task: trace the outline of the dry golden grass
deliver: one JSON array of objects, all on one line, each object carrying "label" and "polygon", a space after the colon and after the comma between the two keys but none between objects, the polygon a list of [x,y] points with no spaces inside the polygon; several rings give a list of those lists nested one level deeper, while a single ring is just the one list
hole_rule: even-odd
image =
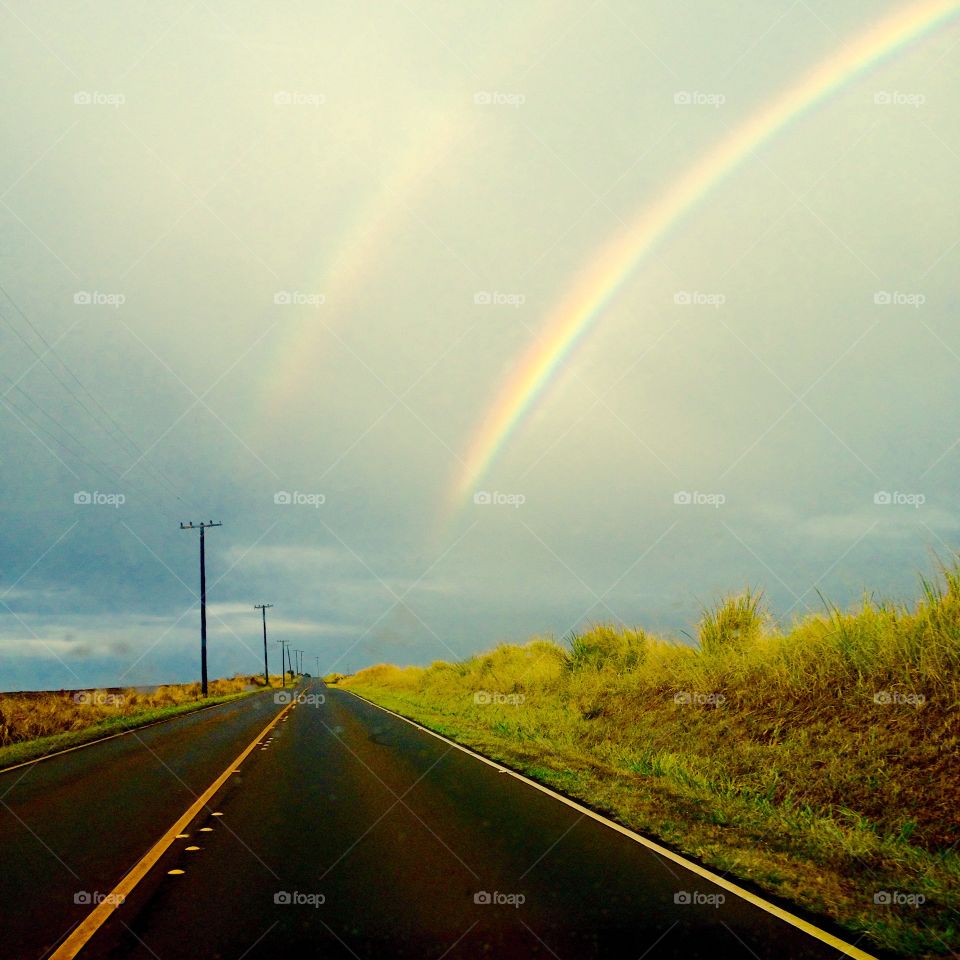
[{"label": "dry golden grass", "polygon": [[[90,690],[71,692],[41,692],[16,695],[0,694],[0,747],[64,733],[81,730],[163,708],[202,702],[199,683],[163,685],[150,693],[133,689]],[[263,686],[263,676],[236,676],[232,678],[212,680],[208,685],[208,700],[241,693],[251,687]]]}]

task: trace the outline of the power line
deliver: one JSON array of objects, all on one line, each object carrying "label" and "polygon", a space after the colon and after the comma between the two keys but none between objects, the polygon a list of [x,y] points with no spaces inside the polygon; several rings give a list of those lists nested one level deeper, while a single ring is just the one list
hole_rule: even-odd
[{"label": "power line", "polygon": [[[0,393],[0,400],[23,426],[34,435],[35,439],[77,479],[81,479],[69,464],[44,442],[34,431],[39,431],[70,457],[94,473],[121,487],[134,487],[133,482],[120,474],[118,467],[112,465],[98,455],[69,428],[45,409],[41,404],[18,384],[5,374],[0,374],[10,385],[4,393]],[[15,390],[25,398],[31,405],[77,444],[82,453],[72,447],[35,418],[30,412],[16,405],[10,395],[11,390]],[[156,494],[150,494],[147,499],[153,500]]]},{"label": "power line", "polygon": [[[123,436],[136,453],[141,452],[133,440],[127,435],[109,412],[78,377],[65,361],[56,352],[52,344],[48,342],[42,333],[12,298],[6,289],[0,284],[0,290],[27,325],[44,346],[47,352],[57,360],[81,389],[86,394],[108,419],[114,428],[114,432],[118,433]],[[30,344],[13,328],[20,338],[31,350],[52,374],[52,369]],[[90,410],[84,406],[90,416],[96,419]],[[57,377],[58,381],[67,389],[70,389]]]},{"label": "power line", "polygon": [[[0,396],[0,400],[14,412],[23,423],[23,417],[47,436],[63,450],[90,469],[100,473],[112,481],[121,479],[117,467],[111,465],[97,455],[63,423],[51,414],[16,382],[0,371],[0,376],[10,383],[10,387]],[[40,423],[28,412],[16,406],[8,396],[11,390],[16,390],[53,424],[61,430],[94,460],[101,465],[91,464],[83,455],[70,447],[59,437],[50,432],[44,425]]]},{"label": "power line", "polygon": [[46,351],[57,361],[108,420],[113,429],[106,428],[101,419],[47,361],[44,355],[37,350],[7,316],[0,312],[0,317],[40,363],[91,419],[108,437],[121,446],[118,435],[124,439],[131,451],[137,455],[137,462],[143,462],[146,468],[153,471],[157,478],[165,484],[176,499],[184,504],[197,508],[179,489],[164,472],[149,460],[146,454],[67,364],[35,325],[1,284],[0,290],[18,314],[44,346]]}]

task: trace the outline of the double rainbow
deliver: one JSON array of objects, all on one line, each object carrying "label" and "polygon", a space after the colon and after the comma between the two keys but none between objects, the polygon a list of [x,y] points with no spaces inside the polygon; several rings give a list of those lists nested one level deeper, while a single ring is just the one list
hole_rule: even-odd
[{"label": "double rainbow", "polygon": [[567,358],[634,270],[640,260],[675,224],[751,154],[801,114],[891,54],[954,17],[960,10],[958,0],[924,0],[895,12],[808,72],[800,81],[758,110],[669,186],[667,191],[601,250],[585,268],[546,325],[545,331],[527,352],[495,398],[471,443],[454,487],[455,502],[460,503],[490,466]]}]

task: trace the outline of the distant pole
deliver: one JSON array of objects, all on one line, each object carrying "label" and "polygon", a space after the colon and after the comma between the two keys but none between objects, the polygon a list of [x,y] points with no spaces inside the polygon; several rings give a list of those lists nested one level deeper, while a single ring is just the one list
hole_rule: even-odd
[{"label": "distant pole", "polygon": [[285,644],[289,642],[281,638],[278,642],[281,646],[281,683],[285,688],[286,670]]},{"label": "distant pole", "polygon": [[222,522],[201,522],[195,526],[192,521],[188,524],[180,523],[180,528],[188,530],[200,529],[200,580],[201,602],[201,686],[202,697],[206,698],[208,690],[207,657],[206,595],[205,562],[205,528],[210,527],[222,526]]},{"label": "distant pole", "polygon": [[265,685],[269,687],[269,673],[268,664],[267,641],[266,614],[266,609],[271,608],[273,604],[260,604],[254,606],[254,609],[258,609],[262,610],[263,626],[264,664],[264,673]]},{"label": "distant pole", "polygon": [[316,665],[316,676],[319,677],[320,669],[320,657],[315,655],[314,659],[316,660],[317,667]]}]

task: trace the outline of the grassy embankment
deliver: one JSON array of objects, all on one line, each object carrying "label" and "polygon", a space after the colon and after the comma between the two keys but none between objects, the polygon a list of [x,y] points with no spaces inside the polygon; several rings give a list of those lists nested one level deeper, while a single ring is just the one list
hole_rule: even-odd
[{"label": "grassy embankment", "polygon": [[[163,685],[151,692],[123,689],[0,694],[0,769],[70,747],[201,708],[245,696],[264,688],[262,676],[240,676],[209,681],[207,698],[201,698],[199,683]],[[280,675],[270,678],[274,686],[280,687]]]},{"label": "grassy embankment", "polygon": [[730,876],[833,919],[871,945],[912,957],[947,955],[958,948],[960,908],[960,809],[960,565],[945,570],[939,583],[923,582],[924,596],[912,607],[867,600],[851,613],[832,609],[781,629],[769,619],[757,595],[742,594],[705,611],[697,627],[697,648],[636,630],[599,626],[571,638],[567,647],[541,638],[522,646],[508,645],[458,663],[436,662],[429,668],[376,665],[338,683],[508,765]]}]

